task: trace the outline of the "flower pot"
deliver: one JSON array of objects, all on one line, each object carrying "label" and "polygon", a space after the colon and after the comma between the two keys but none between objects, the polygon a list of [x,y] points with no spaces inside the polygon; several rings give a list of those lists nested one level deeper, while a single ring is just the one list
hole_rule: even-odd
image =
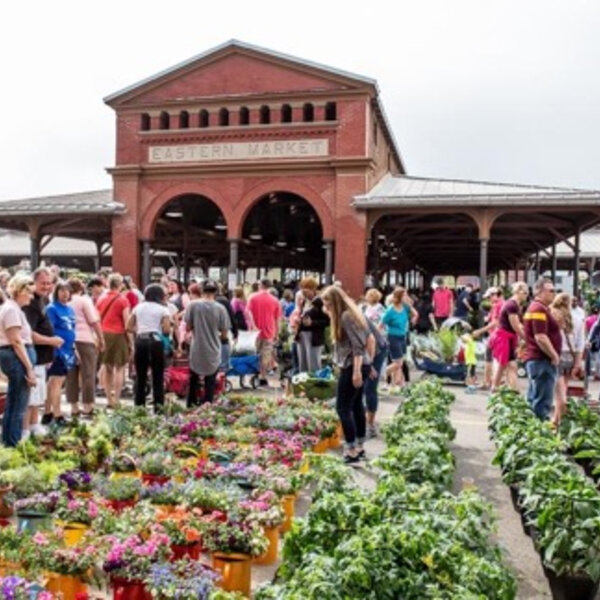
[{"label": "flower pot", "polygon": [[152,475],[150,474],[142,473],[142,482],[147,485],[163,485],[170,481],[170,476]]},{"label": "flower pot", "polygon": [[109,479],[117,479],[130,477],[133,478],[140,478],[142,477],[142,473],[137,468],[136,470],[128,472],[112,472],[109,477]]},{"label": "flower pot", "polygon": [[107,505],[113,510],[118,513],[119,513],[126,509],[126,508],[135,506],[137,502],[137,497],[132,499],[122,500],[107,500]]},{"label": "flower pot", "polygon": [[326,452],[329,448],[329,444],[328,439],[320,439],[313,447],[313,452],[318,454],[322,454]]},{"label": "flower pot", "polygon": [[13,562],[0,559],[0,577],[5,577],[9,576],[14,575],[19,572],[20,567],[20,563]]},{"label": "flower pot", "polygon": [[74,490],[70,492],[76,497],[84,499],[91,499],[93,495],[91,491],[78,491]]},{"label": "flower pot", "polygon": [[513,504],[513,508],[517,511],[519,511],[518,498],[518,489],[519,489],[516,485],[512,484],[509,486],[511,497],[511,499]]},{"label": "flower pot", "polygon": [[45,588],[57,597],[61,598],[64,600],[75,600],[77,595],[83,593],[87,593],[87,586],[83,583],[79,577],[71,575],[63,575],[49,572]]},{"label": "flower pot", "polygon": [[282,499],[282,507],[284,511],[285,515],[285,520],[281,527],[281,532],[286,532],[291,529],[292,523],[295,513],[295,505],[296,495],[284,495]]},{"label": "flower pot", "polygon": [[173,562],[181,559],[188,556],[192,560],[198,561],[203,550],[201,542],[195,542],[195,543],[183,545],[172,544],[171,549],[173,553],[171,560]]},{"label": "flower pot", "polygon": [[80,542],[89,529],[89,526],[81,523],[71,522],[66,523],[61,521],[56,521],[56,525],[62,529],[63,529],[64,540],[66,546],[75,546]]},{"label": "flower pot", "polygon": [[261,555],[254,560],[254,563],[260,565],[270,565],[275,563],[278,557],[279,537],[279,527],[268,528],[264,527],[263,529],[269,543],[267,550]]},{"label": "flower pot", "polygon": [[544,566],[543,569],[548,581],[552,595],[554,600],[592,600],[596,595],[599,586],[599,582],[595,582],[585,574],[568,574],[558,575],[552,570]]},{"label": "flower pot", "polygon": [[26,513],[17,514],[17,530],[20,532],[27,531],[33,533],[40,531],[49,531],[52,527],[52,518],[50,514],[44,513]]},{"label": "flower pot", "polygon": [[340,447],[342,442],[342,432],[341,425],[342,424],[338,423],[335,432],[328,438],[329,444],[329,448],[336,449]]},{"label": "flower pot", "polygon": [[12,504],[7,502],[5,496],[12,490],[12,486],[0,487],[0,518],[4,518],[12,516],[14,511]]},{"label": "flower pot", "polygon": [[143,583],[138,581],[125,579],[118,577],[111,577],[111,581],[110,584],[113,590],[113,600],[152,600],[152,596]]},{"label": "flower pot", "polygon": [[230,553],[216,552],[212,554],[213,568],[221,573],[222,579],[218,585],[225,591],[237,591],[249,598],[251,589],[251,571],[252,559],[250,555],[238,553]]},{"label": "flower pot", "polygon": [[177,507],[177,505],[167,504],[154,504],[153,507],[164,514],[170,514],[176,511]]}]

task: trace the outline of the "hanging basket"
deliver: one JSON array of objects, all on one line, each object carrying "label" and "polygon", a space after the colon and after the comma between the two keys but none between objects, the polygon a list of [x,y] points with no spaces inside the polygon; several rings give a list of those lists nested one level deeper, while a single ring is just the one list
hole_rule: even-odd
[{"label": "hanging basket", "polygon": [[172,544],[171,549],[173,554],[171,560],[173,562],[181,559],[187,557],[192,560],[199,561],[203,550],[202,543],[197,541],[196,543],[183,545]]},{"label": "hanging basket", "polygon": [[132,499],[122,500],[106,500],[107,505],[115,512],[119,513],[127,508],[135,506],[137,503],[137,497]]},{"label": "hanging basket", "polygon": [[56,525],[63,530],[64,540],[66,546],[75,546],[82,540],[89,528],[89,526],[85,524],[73,522],[65,522],[57,520]]},{"label": "hanging basket", "polygon": [[33,534],[39,531],[47,531],[52,529],[52,516],[47,513],[42,513],[24,512],[17,514],[17,531],[22,532],[26,531]]},{"label": "hanging basket", "polygon": [[0,487],[0,518],[5,518],[13,516],[14,510],[12,504],[7,501],[5,496],[12,491],[12,486],[7,486],[3,487]]},{"label": "hanging basket", "polygon": [[568,574],[558,575],[552,570],[543,565],[543,569],[548,581],[552,595],[554,600],[594,600],[599,586],[599,581],[594,581],[586,575],[582,573]]}]

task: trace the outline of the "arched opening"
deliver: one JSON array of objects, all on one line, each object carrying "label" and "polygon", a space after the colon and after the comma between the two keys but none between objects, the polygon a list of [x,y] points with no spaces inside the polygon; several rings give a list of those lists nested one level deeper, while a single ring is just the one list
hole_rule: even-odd
[{"label": "arched opening", "polygon": [[281,121],[284,123],[291,123],[292,121],[292,109],[290,105],[288,104],[283,104],[281,110]]},{"label": "arched opening", "polygon": [[329,121],[333,121],[337,120],[337,110],[336,103],[334,102],[327,102],[325,106],[325,120]]},{"label": "arched opening", "polygon": [[189,128],[189,112],[184,110],[180,112],[179,117],[179,128],[181,129],[185,129]]},{"label": "arched opening", "polygon": [[142,113],[140,119],[140,130],[143,131],[149,131],[151,128],[151,122],[150,115],[147,113]]},{"label": "arched opening", "polygon": [[249,125],[250,119],[249,109],[244,106],[240,108],[239,115],[239,124],[242,125]]},{"label": "arched opening", "polygon": [[456,275],[479,275],[479,245],[477,224],[469,215],[458,213],[405,212],[385,215],[378,219],[372,228],[368,241],[367,264],[367,272],[373,284],[384,286],[402,285],[412,288],[421,288],[428,287],[431,276],[441,274]]},{"label": "arched opening", "polygon": [[313,122],[314,120],[314,107],[312,103],[305,103],[303,106],[303,121],[306,122]]},{"label": "arched opening", "polygon": [[270,114],[270,110],[269,106],[265,105],[260,106],[259,117],[260,124],[269,124],[271,119]]},{"label": "arched opening", "polygon": [[219,126],[228,126],[229,124],[229,110],[226,108],[221,108],[219,111]]},{"label": "arched opening", "polygon": [[240,268],[246,269],[251,268],[257,270],[255,275],[260,276],[259,269],[266,271],[275,269],[282,279],[296,279],[303,271],[322,275],[325,271],[325,254],[322,225],[318,215],[309,202],[299,195],[283,191],[274,191],[262,196],[254,205],[247,215],[242,228],[242,237],[239,256]]},{"label": "arched opening", "polygon": [[[161,266],[165,269],[176,270],[179,281],[188,281],[193,277],[208,276],[210,269],[226,269],[229,261],[229,251],[227,241],[227,226],[222,211],[210,198],[196,194],[186,194],[174,198],[164,206],[155,224],[154,233],[151,243],[151,267]],[[214,271],[209,276],[217,277]],[[219,271],[218,277],[225,279]]]},{"label": "arched opening", "polygon": [[202,109],[199,113],[199,127],[204,128],[208,127],[209,125],[209,114],[207,110],[206,109]]},{"label": "arched opening", "polygon": [[159,128],[162,130],[168,130],[170,127],[170,116],[168,112],[164,111],[163,110],[160,114],[159,121]]}]

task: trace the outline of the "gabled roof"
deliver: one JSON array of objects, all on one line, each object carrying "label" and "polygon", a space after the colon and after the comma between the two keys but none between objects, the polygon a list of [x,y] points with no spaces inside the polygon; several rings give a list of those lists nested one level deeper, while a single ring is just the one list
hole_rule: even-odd
[{"label": "gabled roof", "polygon": [[113,189],[93,191],[23,199],[13,200],[0,200],[0,217],[9,216],[42,215],[46,214],[63,215],[83,214],[88,215],[118,214],[125,211],[124,204],[113,201]]},{"label": "gabled roof", "polygon": [[500,206],[513,205],[525,206],[550,205],[562,205],[569,201],[584,205],[597,205],[600,201],[600,191],[571,188],[547,187],[528,185],[495,183],[465,180],[439,179],[414,177],[401,175],[397,176],[387,174],[366,194],[354,197],[353,206],[363,209],[405,207],[417,206],[421,207],[432,206],[496,205]]},{"label": "gabled roof", "polygon": [[[83,257],[96,257],[98,253],[95,242],[65,237],[54,237],[50,242],[41,249],[40,253],[42,257],[62,256]],[[27,233],[5,230],[0,230],[0,256],[5,257],[29,257],[31,250],[31,242]],[[104,252],[105,257],[112,255],[112,247]]]},{"label": "gabled roof", "polygon": [[139,89],[144,88],[163,79],[169,78],[210,57],[235,48],[256,54],[265,55],[275,59],[295,64],[302,67],[321,71],[334,76],[354,80],[362,84],[373,86],[378,94],[377,82],[373,79],[311,61],[240,41],[232,39],[224,43],[192,57],[175,65],[137,82],[105,97],[104,102],[109,105]]}]

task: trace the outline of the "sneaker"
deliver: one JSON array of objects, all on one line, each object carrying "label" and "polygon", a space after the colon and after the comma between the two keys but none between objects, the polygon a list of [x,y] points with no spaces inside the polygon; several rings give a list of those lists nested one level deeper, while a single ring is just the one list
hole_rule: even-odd
[{"label": "sneaker", "polygon": [[269,383],[267,379],[260,379],[259,382],[259,386],[264,387],[268,387],[269,385]]},{"label": "sneaker", "polygon": [[52,413],[44,413],[41,419],[41,424],[44,425],[48,425],[52,423],[53,419],[54,418]]},{"label": "sneaker", "polygon": [[378,434],[377,427],[373,425],[371,426],[369,426],[368,429],[367,434],[368,432],[368,437],[373,438],[377,437]]},{"label": "sneaker", "polygon": [[47,429],[44,425],[38,424],[36,424],[31,427],[31,433],[38,436],[42,436],[46,435],[47,431]]},{"label": "sneaker", "polygon": [[343,460],[345,464],[355,464],[359,463],[361,459],[359,455],[353,456],[349,455],[345,455]]},{"label": "sneaker", "polygon": [[357,455],[358,459],[361,460],[366,460],[366,454],[364,449],[360,449]]},{"label": "sneaker", "polygon": [[465,389],[465,393],[468,394],[472,394],[476,393],[477,390],[476,386],[472,386],[470,385]]},{"label": "sneaker", "polygon": [[24,429],[23,431],[22,429],[21,440],[19,441],[24,441],[28,439],[30,436],[30,430]]},{"label": "sneaker", "polygon": [[60,427],[65,426],[67,425],[67,421],[61,414],[61,416],[54,418],[54,424]]}]

